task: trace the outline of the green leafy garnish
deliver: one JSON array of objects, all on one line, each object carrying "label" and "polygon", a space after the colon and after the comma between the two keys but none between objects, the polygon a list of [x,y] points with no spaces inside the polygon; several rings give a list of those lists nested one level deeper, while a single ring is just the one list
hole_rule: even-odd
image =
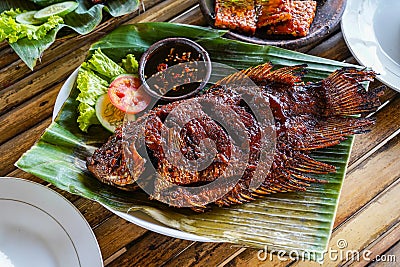
[{"label": "green leafy garnish", "polygon": [[92,71],[87,69],[86,70],[84,66],[79,69],[77,80],[77,87],[80,92],[77,98],[76,98],[80,103],[78,108],[79,116],[77,120],[79,127],[82,131],[86,132],[91,125],[99,123],[97,119],[94,107],[98,97],[102,95],[108,91],[108,82],[104,80],[98,76]]},{"label": "green leafy garnish", "polygon": [[[8,40],[12,48],[32,71],[40,57],[41,59],[42,54],[55,40],[58,33],[62,28],[66,27],[82,35],[92,32],[102,20],[103,16],[103,10],[107,12],[114,17],[120,16],[131,13],[137,10],[139,5],[139,0],[109,0],[104,4],[88,4],[89,0],[76,0],[78,7],[73,11],[62,17],[63,21],[56,19],[49,20],[46,25],[40,25],[42,28],[38,30],[30,27],[25,28],[26,33],[19,33],[20,31],[15,24],[16,10],[40,10],[39,6],[44,7],[53,4],[65,1],[66,0],[34,0],[30,1],[24,0],[6,0],[0,2],[0,13],[5,11],[5,15],[0,24],[0,40]],[[16,34],[11,34],[10,30],[16,31]],[[55,22],[58,25],[54,26]],[[31,39],[27,38],[29,35]]]},{"label": "green leafy garnish", "polygon": [[127,72],[131,74],[135,74],[138,73],[138,62],[133,54],[129,54],[125,57],[127,58],[122,59],[122,61],[121,65]]},{"label": "green leafy garnish", "polygon": [[119,75],[128,73],[133,74],[137,74],[138,68],[138,63],[133,54],[128,54],[125,59],[122,59],[122,63],[118,64],[112,60],[101,51],[101,49],[97,49],[81,66],[78,73],[77,82],[77,87],[80,92],[77,97],[76,100],[80,102],[78,109],[79,113],[78,121],[79,127],[82,131],[86,132],[91,125],[95,124],[99,124],[95,111],[95,105],[98,98],[102,95],[108,92],[109,81],[113,78]]},{"label": "green leafy garnish", "polygon": [[77,85],[80,92],[77,98],[78,101],[88,104],[93,106],[96,102],[97,98],[102,94],[107,93],[109,83],[95,74],[94,75],[93,71],[82,68],[79,69],[77,80]]},{"label": "green leafy garnish", "polygon": [[14,43],[23,38],[27,38],[30,40],[39,40],[46,36],[46,35],[50,30],[54,29],[58,26],[63,23],[63,19],[58,16],[51,16],[47,21],[42,24],[38,26],[27,24],[23,24],[19,23],[15,20],[16,16],[25,12],[18,9],[10,9],[12,10],[2,12],[0,15],[0,42],[6,40],[10,43]]},{"label": "green leafy garnish", "polygon": [[94,124],[99,124],[94,107],[91,106],[85,103],[80,103],[78,107],[79,115],[77,119],[77,121],[79,125],[79,128],[86,133],[89,127],[90,126]]},{"label": "green leafy garnish", "polygon": [[63,2],[66,0],[29,0],[35,3],[36,4],[43,6],[45,6],[57,3]]},{"label": "green leafy garnish", "polygon": [[87,62],[83,64],[84,67],[92,70],[109,79],[110,80],[115,77],[119,75],[127,73],[123,68],[113,61],[108,57],[99,49],[97,50],[96,50],[92,56]]}]

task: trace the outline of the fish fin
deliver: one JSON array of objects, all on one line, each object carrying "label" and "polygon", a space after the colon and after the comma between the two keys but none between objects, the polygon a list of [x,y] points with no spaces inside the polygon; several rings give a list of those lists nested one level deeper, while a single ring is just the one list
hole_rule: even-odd
[{"label": "fish fin", "polygon": [[291,170],[303,173],[328,174],[327,173],[333,172],[337,172],[335,166],[315,160],[307,155],[301,152],[297,151],[293,151],[294,156],[293,157],[293,162],[289,167]]},{"label": "fish fin", "polygon": [[351,67],[343,68],[334,72],[328,77],[321,82],[322,93],[325,94],[326,103],[325,116],[338,115],[342,115],[347,116],[352,115],[369,113],[375,111],[381,104],[379,98],[383,93],[384,85],[373,90],[367,91],[362,84],[362,82],[373,81],[377,74],[374,71],[365,69],[361,70]]},{"label": "fish fin", "polygon": [[292,177],[296,180],[297,180],[299,184],[307,186],[311,185],[308,183],[322,183],[320,184],[328,183],[328,181],[327,180],[323,180],[311,177],[305,176],[300,173],[296,172],[292,172]]},{"label": "fish fin", "polygon": [[335,117],[327,118],[323,120],[310,118],[310,120],[299,123],[294,127],[288,129],[288,139],[292,140],[291,145],[293,149],[302,151],[307,150],[313,150],[333,146],[346,139],[346,137],[355,134],[363,133],[369,131],[368,128],[376,122],[373,118],[340,117],[335,115]]},{"label": "fish fin", "polygon": [[249,68],[232,74],[225,77],[214,84],[213,88],[226,85],[231,84],[242,86],[247,85],[254,85],[253,81],[254,82],[256,81],[260,81],[264,78],[263,77],[267,76],[273,67],[273,65],[269,62],[268,62],[261,65]]},{"label": "fish fin", "polygon": [[302,78],[305,74],[307,70],[306,71],[307,64],[303,64],[299,65],[284,67],[278,69],[270,72],[264,76],[262,77],[256,76],[254,81],[257,82],[261,82],[262,84],[275,83],[280,83],[289,85],[293,85],[297,83],[301,83],[302,82]]},{"label": "fish fin", "polygon": [[291,85],[302,82],[302,78],[305,74],[307,65],[303,64],[294,66],[283,67],[272,71],[273,65],[269,62],[268,62],[261,65],[249,68],[230,75],[218,81],[213,87],[222,86],[232,84],[241,86],[258,84],[263,85],[271,83],[279,83]]}]

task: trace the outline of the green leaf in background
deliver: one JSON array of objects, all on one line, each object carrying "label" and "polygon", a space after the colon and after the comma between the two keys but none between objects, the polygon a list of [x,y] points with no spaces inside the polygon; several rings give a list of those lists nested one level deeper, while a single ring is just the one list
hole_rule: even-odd
[{"label": "green leaf in background", "polygon": [[[326,249],[332,229],[339,196],[352,144],[352,137],[334,147],[314,152],[313,158],[337,166],[337,172],[318,177],[330,181],[326,184],[314,184],[305,192],[274,194],[247,204],[228,207],[214,207],[212,211],[199,214],[186,209],[174,209],[156,201],[150,201],[144,192],[126,192],[101,183],[86,170],[86,158],[107,139],[109,133],[100,126],[91,126],[87,134],[80,131],[76,122],[78,102],[75,100],[79,92],[74,86],[70,95],[55,120],[36,144],[18,160],[16,166],[49,182],[61,189],[98,202],[112,209],[128,213],[137,210],[143,211],[157,220],[169,226],[210,239],[254,247],[290,251],[296,250],[300,256],[304,253],[314,260],[321,260],[320,256]],[[269,61],[281,66],[307,63],[310,67],[307,77],[310,81],[324,78],[331,72],[346,64],[278,48],[244,43],[222,38],[224,31],[215,30],[193,26],[165,23],[144,23],[120,27],[92,46],[91,53],[99,48],[109,57],[118,62],[130,52],[138,58],[152,43],[167,37],[187,37],[200,43],[209,53],[212,61],[226,64],[239,69],[245,68]]]},{"label": "green leaf in background", "polygon": [[29,0],[31,1],[38,5],[42,6],[46,6],[57,3],[63,2],[66,0]]},{"label": "green leaf in background", "polygon": [[[94,30],[96,26],[100,23],[103,17],[102,11],[103,9],[111,15],[115,17],[131,13],[138,9],[139,0],[108,0],[106,5],[98,4],[94,5],[90,3],[90,0],[76,0],[79,4],[77,9],[63,17],[64,23],[60,25],[50,32],[43,38],[39,40],[29,40],[26,38],[20,39],[19,41],[9,44],[13,49],[32,71],[42,54],[55,40],[57,34],[63,27],[67,27],[82,35],[87,34]],[[32,2],[25,0],[5,0],[0,2],[0,13],[6,10],[19,8],[22,10],[39,10],[41,6],[45,6],[59,2],[64,2],[59,0],[32,0]]]}]

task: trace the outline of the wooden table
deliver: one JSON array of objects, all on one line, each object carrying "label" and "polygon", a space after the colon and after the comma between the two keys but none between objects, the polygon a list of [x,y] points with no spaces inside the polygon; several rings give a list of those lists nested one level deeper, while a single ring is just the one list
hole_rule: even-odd
[{"label": "wooden table", "polygon": [[[69,36],[55,42],[43,55],[42,61],[32,73],[5,42],[0,44],[0,176],[19,177],[45,184],[45,182],[16,168],[14,164],[19,157],[33,145],[50,122],[54,103],[59,90],[66,79],[83,61],[90,45],[120,24],[150,21],[168,21],[201,25],[205,24],[196,0],[181,0],[151,1],[144,1],[146,11],[108,20],[103,23],[92,33],[86,36]],[[388,88],[382,99],[382,108],[373,116],[377,118],[377,122],[370,133],[356,137],[342,193],[332,236],[329,246],[334,248],[338,239],[345,239],[348,245],[346,249],[367,252],[368,257],[372,259],[379,255],[385,255],[387,260],[393,260],[393,254],[400,263],[400,202],[400,94]],[[154,233],[121,219],[97,203],[65,192],[60,192],[78,208],[92,227],[100,246],[105,266],[196,266],[312,266],[317,264],[308,262],[294,261],[288,258],[281,260],[275,255],[271,261],[258,259],[258,250],[220,243],[202,243],[176,239]],[[341,61],[355,62],[344,42],[339,28],[321,43],[304,51],[307,53]],[[327,257],[325,266],[334,266],[352,262],[344,260],[331,260]],[[353,261],[353,265],[366,265],[365,261]],[[380,82],[374,82],[371,87],[379,86]],[[387,266],[394,263],[386,262]]]}]

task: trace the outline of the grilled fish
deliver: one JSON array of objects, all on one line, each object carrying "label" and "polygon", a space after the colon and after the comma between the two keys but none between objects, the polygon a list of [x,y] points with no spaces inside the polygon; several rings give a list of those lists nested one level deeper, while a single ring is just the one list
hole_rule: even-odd
[{"label": "grilled fish", "polygon": [[[335,172],[335,166],[314,160],[309,154],[313,150],[337,145],[349,135],[363,133],[374,123],[374,119],[352,116],[359,114],[365,114],[375,111],[380,105],[379,97],[382,93],[382,88],[367,92],[361,84],[364,81],[372,81],[376,75],[373,71],[344,68],[334,72],[324,80],[313,83],[303,83],[302,78],[306,70],[306,65],[279,68],[275,70],[269,62],[231,75],[221,80],[203,95],[156,107],[137,120],[126,124],[123,128],[119,128],[113,136],[88,159],[87,167],[100,181],[123,189],[136,190],[138,179],[144,175],[150,164],[157,170],[157,179],[149,183],[151,198],[167,200],[172,196],[165,193],[175,186],[180,188],[173,196],[174,207],[190,207],[197,211],[204,211],[213,203],[222,206],[245,203],[268,194],[280,192],[305,191],[312,183],[325,182],[308,176],[308,174],[324,174]],[[168,159],[164,145],[172,142],[162,134],[166,128],[165,120],[177,107],[189,103],[193,109],[198,109],[196,118],[189,121],[177,132],[172,133],[179,151],[174,152],[182,154],[187,163],[202,157],[202,140],[211,139],[214,143],[214,156],[205,168],[194,171],[188,170],[186,165],[172,164]],[[261,165],[261,125],[246,103],[245,96],[251,94],[255,90],[260,90],[259,96],[268,103],[274,120],[272,127],[276,135],[275,151],[271,156],[271,165],[265,170]],[[211,117],[201,107],[212,110],[216,103],[221,103],[226,110],[220,110],[221,120],[226,112],[232,112],[236,115],[225,119],[225,124],[234,129],[243,127],[242,135],[234,137],[241,142],[247,142],[249,147],[247,160],[239,160],[233,156],[235,152],[230,144],[232,140],[224,128]],[[188,188],[218,181],[228,181],[227,177],[221,178],[231,163],[243,167],[241,176],[235,183],[230,185],[228,192],[218,198],[221,188],[217,186],[211,189],[202,191],[197,194],[190,193]],[[263,174],[261,183],[255,189],[249,185],[259,169]],[[249,78],[256,84],[257,88],[239,82],[244,75]],[[125,152],[122,144],[124,134],[128,139],[129,153]],[[185,121],[184,111],[176,118],[176,123]],[[139,135],[143,135],[143,142],[139,144],[136,139]],[[149,153],[150,159],[146,160],[142,153]],[[268,109],[259,109],[263,112]]]}]

